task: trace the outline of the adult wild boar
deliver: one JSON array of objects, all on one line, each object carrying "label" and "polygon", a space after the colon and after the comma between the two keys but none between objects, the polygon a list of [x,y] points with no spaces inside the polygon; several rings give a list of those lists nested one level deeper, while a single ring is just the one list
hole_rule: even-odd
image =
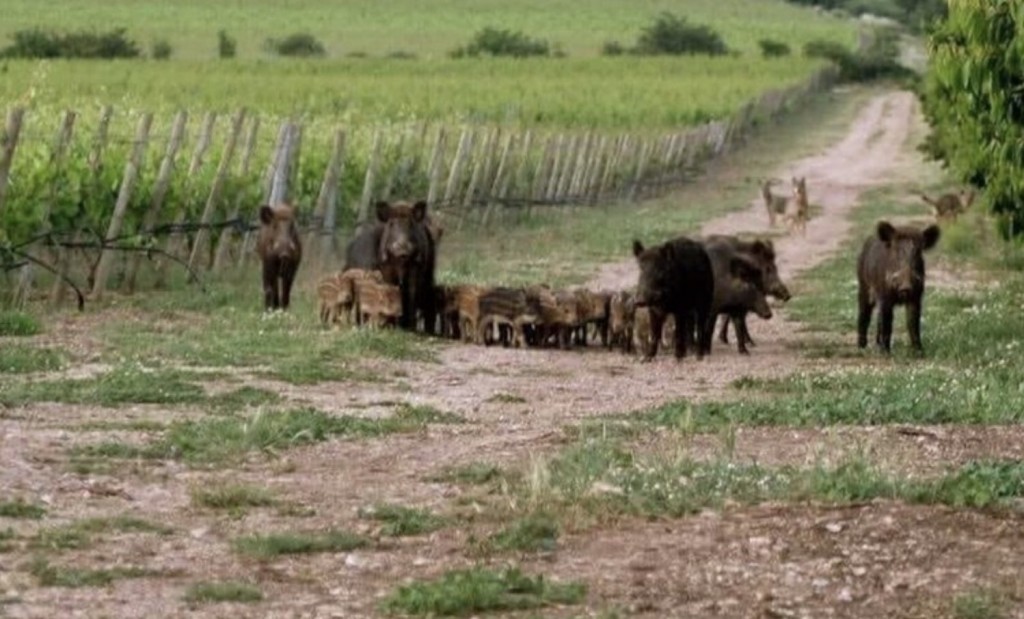
[{"label": "adult wild boar", "polygon": [[648,307],[650,311],[652,345],[643,357],[649,361],[656,355],[665,315],[673,314],[676,322],[675,355],[678,360],[685,356],[687,347],[696,329],[698,359],[709,353],[713,324],[709,324],[714,288],[714,278],[710,259],[703,245],[691,239],[682,237],[647,249],[638,241],[634,239],[633,250],[640,269],[635,305],[637,308]]},{"label": "adult wild boar", "polygon": [[891,347],[894,309],[895,305],[905,305],[908,332],[913,349],[919,353],[923,351],[920,333],[921,305],[925,283],[925,267],[923,252],[935,246],[940,236],[939,226],[931,225],[922,230],[912,227],[896,227],[886,221],[880,221],[877,225],[875,234],[866,240],[859,256],[857,265],[859,313],[858,320],[858,346],[864,348],[867,344],[867,333],[875,306],[879,307],[879,321],[877,326],[876,345],[885,352],[889,352]]},{"label": "adult wild boar", "polygon": [[381,271],[387,283],[400,286],[402,305],[401,327],[411,330],[415,329],[418,317],[422,316],[427,333],[433,334],[436,323],[436,296],[434,282],[437,239],[433,236],[440,233],[440,228],[432,226],[428,216],[426,202],[421,201],[411,205],[405,202],[390,203],[382,201],[376,204],[377,221],[360,229],[347,247],[345,269],[356,268]]},{"label": "adult wild boar", "polygon": [[764,319],[771,319],[772,313],[767,301],[763,275],[758,265],[742,253],[734,253],[729,248],[711,246],[707,248],[712,263],[714,275],[714,291],[711,314],[708,326],[708,337],[711,338],[715,319],[720,313],[732,317],[738,325],[737,338],[738,351],[742,354],[748,354],[745,321],[746,313],[752,311]]},{"label": "adult wild boar", "polygon": [[[742,302],[732,302],[733,310],[728,312],[714,310],[716,315],[723,315],[722,327],[719,336],[722,343],[728,343],[727,333],[728,323],[732,321],[736,329],[740,353],[747,353],[746,345],[755,345],[746,327],[746,315],[750,310],[760,314],[753,306],[761,304],[764,300],[757,297],[756,289],[785,302],[791,298],[790,292],[780,279],[775,261],[774,246],[770,240],[745,241],[730,235],[711,235],[704,240],[704,244],[712,260],[716,277],[716,296],[719,302],[729,295],[746,296],[748,308]],[[734,273],[733,259],[740,259],[761,272],[759,278],[746,268]],[[727,290],[731,284],[739,284],[739,290]],[[756,290],[748,289],[751,284]]]},{"label": "adult wild boar", "polygon": [[302,257],[302,247],[297,228],[295,208],[286,204],[280,204],[273,207],[266,205],[261,206],[259,212],[260,226],[257,241],[256,249],[262,263],[262,277],[266,310],[277,309],[288,309],[290,302],[290,294],[296,273]]}]

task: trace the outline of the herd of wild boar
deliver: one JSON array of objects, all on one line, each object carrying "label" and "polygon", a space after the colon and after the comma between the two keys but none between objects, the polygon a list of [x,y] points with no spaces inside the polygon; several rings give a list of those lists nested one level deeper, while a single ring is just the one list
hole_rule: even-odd
[{"label": "herd of wild boar", "polygon": [[[768,240],[716,235],[696,239],[683,236],[649,248],[634,240],[633,251],[640,273],[636,287],[626,290],[555,289],[543,284],[520,287],[435,284],[435,266],[443,229],[430,216],[426,202],[376,203],[376,221],[361,227],[346,248],[345,269],[321,280],[317,287],[319,319],[326,326],[344,323],[382,327],[390,325],[484,345],[569,348],[595,342],[652,360],[660,346],[672,346],[677,359],[692,350],[698,359],[710,353],[716,323],[721,316],[720,340],[728,344],[728,326],[732,324],[739,353],[746,354],[752,342],[745,319],[750,312],[765,320],[772,317],[768,296],[786,302],[791,296],[778,274],[773,243]],[[921,350],[920,317],[925,275],[923,253],[939,240],[939,227],[896,227],[883,220],[862,248],[857,268],[859,291],[858,345],[866,347],[868,326],[877,305],[879,314],[876,344],[887,352],[891,343],[894,306],[906,305],[908,331],[913,349]],[[292,206],[261,206],[257,249],[262,259],[266,309],[287,308],[302,250]],[[805,179],[793,179],[795,211],[787,213],[788,200],[772,196],[768,182],[761,186],[771,225],[781,213],[793,229],[805,229],[808,211]]]}]

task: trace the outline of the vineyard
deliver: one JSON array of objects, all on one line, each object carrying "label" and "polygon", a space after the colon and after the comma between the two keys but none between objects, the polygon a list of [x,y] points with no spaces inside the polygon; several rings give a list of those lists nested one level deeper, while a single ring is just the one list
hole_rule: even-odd
[{"label": "vineyard", "polygon": [[[154,265],[156,272],[144,281],[162,286],[170,260],[182,264],[191,272],[245,264],[251,256],[255,204],[288,200],[301,208],[303,230],[322,264],[331,264],[352,224],[363,220],[372,201],[400,196],[425,196],[443,221],[461,226],[465,220],[485,224],[509,210],[568,204],[591,204],[656,195],[681,182],[702,163],[725,152],[755,127],[785,112],[834,80],[834,70],[825,68],[800,85],[765,92],[729,116],[687,129],[656,135],[637,133],[516,131],[488,125],[467,125],[457,130],[443,124],[409,123],[376,129],[370,134],[326,131],[289,120],[278,125],[244,109],[224,118],[209,111],[200,119],[181,112],[160,122],[153,113],[121,113],[105,106],[93,126],[73,112],[64,113],[51,141],[41,139],[50,120],[19,107],[8,113],[0,172],[0,211],[7,270],[17,265],[22,271],[13,297],[18,305],[29,298],[37,266],[57,277],[49,296],[56,302],[65,296],[65,283],[90,288],[97,298],[106,289],[115,259],[119,262],[114,285],[130,291],[137,288],[142,265]],[[136,125],[130,140],[120,131]],[[142,261],[157,251],[162,259]],[[193,140],[183,139],[191,127]]]}]

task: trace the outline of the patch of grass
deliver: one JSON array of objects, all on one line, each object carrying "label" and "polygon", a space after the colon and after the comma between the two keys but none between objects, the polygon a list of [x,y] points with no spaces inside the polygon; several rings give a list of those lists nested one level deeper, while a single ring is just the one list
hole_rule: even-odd
[{"label": "patch of grass", "polygon": [[10,406],[42,401],[115,407],[127,404],[200,404],[206,397],[202,387],[189,381],[194,375],[175,370],[152,369],[133,364],[125,364],[97,377],[85,379],[66,379],[46,381],[16,382],[5,385],[0,396],[0,403]]},{"label": "patch of grass", "polygon": [[524,574],[518,568],[509,568],[499,571],[479,567],[470,569],[448,571],[438,579],[401,586],[382,603],[385,612],[418,616],[465,616],[477,613],[535,609],[557,604],[579,604],[586,596],[586,586],[580,582],[560,583],[548,581],[541,575],[534,577]]},{"label": "patch of grass", "polygon": [[507,393],[497,393],[487,399],[486,402],[491,403],[499,403],[512,404],[525,403],[528,401],[523,397],[518,395]]},{"label": "patch of grass", "polygon": [[998,593],[987,589],[978,589],[956,596],[953,601],[952,608],[952,615],[954,619],[1001,619],[1006,616],[1006,602]]},{"label": "patch of grass", "polygon": [[262,601],[264,596],[260,588],[247,583],[232,581],[197,583],[192,585],[187,589],[184,598],[187,602],[195,604],[202,603],[231,602],[252,603]]},{"label": "patch of grass", "polygon": [[66,357],[61,353],[52,349],[21,345],[5,344],[0,350],[0,373],[19,374],[60,370],[66,365]]},{"label": "patch of grass", "polygon": [[77,588],[84,587],[99,587],[106,586],[118,580],[133,578],[139,578],[159,575],[159,572],[136,567],[119,567],[108,569],[88,569],[54,566],[44,559],[37,559],[31,565],[29,571],[38,581],[40,586],[49,587]]},{"label": "patch of grass", "polygon": [[0,336],[19,336],[24,337],[36,335],[42,332],[42,326],[39,320],[35,317],[24,312],[12,310],[0,310]]},{"label": "patch of grass", "polygon": [[266,535],[255,535],[238,538],[233,541],[233,548],[238,553],[260,559],[270,559],[281,555],[298,554],[307,554],[327,552],[345,552],[369,546],[369,541],[365,537],[345,531],[331,530],[324,533],[282,533]]},{"label": "patch of grass", "polygon": [[915,479],[888,475],[861,459],[853,459],[830,466],[765,468],[757,465],[741,465],[728,460],[700,461],[664,455],[638,456],[624,450],[615,441],[583,440],[525,477],[512,491],[522,498],[522,503],[558,516],[579,511],[597,517],[627,515],[654,517],[679,517],[708,508],[720,508],[728,503],[757,504],[767,501],[799,501],[810,500],[841,504],[883,498],[923,504],[943,504],[957,507],[996,508],[1024,496],[1024,462],[974,461],[935,478]]},{"label": "patch of grass", "polygon": [[300,445],[324,441],[330,436],[375,437],[393,433],[404,433],[422,430],[430,423],[455,423],[463,421],[461,417],[429,407],[400,404],[392,417],[373,419],[351,416],[332,416],[311,408],[295,409],[287,411],[261,411],[247,418],[221,417],[173,423],[160,439],[146,445],[140,446],[116,442],[109,442],[76,448],[74,455],[91,457],[164,459],[177,458],[194,463],[219,462],[238,458],[249,452],[260,451],[268,452]]},{"label": "patch of grass", "polygon": [[0,530],[0,553],[4,553],[12,551],[14,547],[11,543],[8,543],[16,537],[13,529],[9,527],[5,529]]},{"label": "patch of grass", "polygon": [[466,465],[445,469],[436,475],[429,477],[427,481],[453,483],[467,485],[483,485],[501,478],[505,475],[497,465],[484,462],[475,462]]},{"label": "patch of grass", "polygon": [[232,510],[253,507],[273,506],[278,502],[271,491],[262,487],[244,484],[224,484],[211,487],[194,487],[190,492],[193,505],[207,508]]},{"label": "patch of grass", "polygon": [[212,412],[223,414],[236,412],[255,407],[279,404],[283,399],[279,394],[268,390],[248,386],[244,386],[234,390],[218,394],[208,398],[204,404],[204,408],[208,408]]},{"label": "patch of grass", "polygon": [[120,431],[143,432],[157,432],[165,430],[168,427],[166,423],[154,420],[144,419],[137,420],[115,421],[93,421],[80,424],[70,429],[81,431]]},{"label": "patch of grass", "polygon": [[388,504],[380,504],[361,512],[361,517],[383,523],[381,534],[386,536],[397,537],[421,535],[432,532],[441,528],[447,523],[446,519],[424,509],[418,509]]},{"label": "patch of grass", "polygon": [[30,544],[36,548],[54,550],[65,550],[85,548],[92,545],[94,541],[93,535],[114,532],[128,532],[151,533],[162,535],[168,535],[174,532],[171,528],[131,516],[119,516],[108,518],[92,518],[80,520],[64,526],[48,528],[40,531]]},{"label": "patch of grass", "polygon": [[17,499],[0,502],[0,517],[23,519],[32,519],[36,520],[40,519],[47,513],[44,507],[28,503],[19,498]]},{"label": "patch of grass", "polygon": [[536,512],[519,519],[502,530],[490,536],[484,545],[487,549],[495,551],[550,552],[556,550],[559,533],[559,524],[551,515],[543,512]]}]

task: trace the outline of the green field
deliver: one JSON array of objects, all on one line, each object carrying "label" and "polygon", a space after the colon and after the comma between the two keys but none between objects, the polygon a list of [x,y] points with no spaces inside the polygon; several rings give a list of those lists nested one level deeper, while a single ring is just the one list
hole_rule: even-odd
[{"label": "green field", "polygon": [[125,27],[146,48],[156,38],[167,38],[181,58],[204,59],[216,57],[216,33],[223,28],[239,41],[239,58],[254,58],[265,54],[262,48],[265,39],[307,30],[325,43],[329,56],[340,57],[354,52],[380,56],[399,50],[425,56],[442,56],[485,26],[511,28],[558,44],[572,56],[593,56],[608,39],[631,43],[640,28],[663,10],[686,15],[694,22],[711,24],[722,33],[730,47],[753,52],[758,38],[769,37],[790,41],[796,47],[813,38],[831,38],[853,43],[852,29],[837,18],[819,15],[779,0],[641,0],[591,0],[584,2],[569,0],[435,0],[426,3],[415,0],[281,0],[192,0],[169,2],[158,0],[54,0],[43,7],[34,0],[5,0],[0,35],[5,39],[11,32],[39,26],[64,29]]}]

